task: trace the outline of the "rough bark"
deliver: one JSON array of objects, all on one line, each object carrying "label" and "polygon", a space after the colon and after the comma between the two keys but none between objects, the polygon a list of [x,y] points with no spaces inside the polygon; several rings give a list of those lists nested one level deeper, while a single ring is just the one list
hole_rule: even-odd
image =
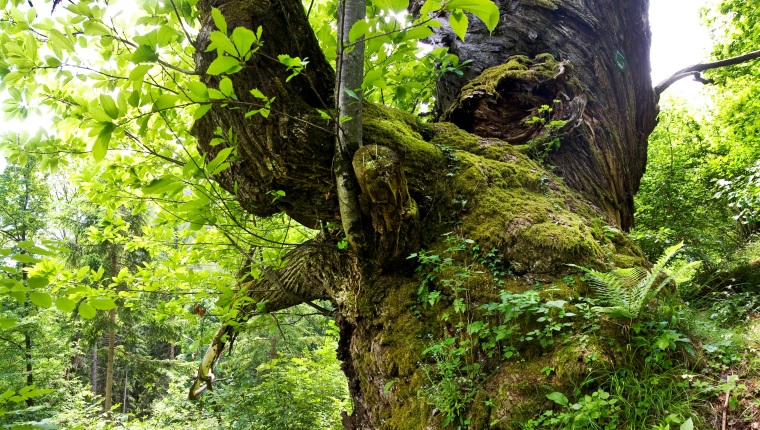
[{"label": "rough bark", "polygon": [[[548,162],[558,167],[556,171],[570,187],[582,192],[610,216],[616,224],[627,230],[633,225],[633,200],[646,164],[646,140],[654,126],[657,110],[650,76],[649,49],[651,38],[648,23],[648,1],[568,0],[495,0],[501,11],[501,20],[492,35],[479,20],[473,20],[464,42],[456,38],[445,23],[432,40],[435,44],[445,46],[461,58],[473,59],[472,68],[461,77],[451,74],[440,81],[438,87],[438,108],[451,121],[480,136],[503,138],[516,145],[538,138],[539,130],[525,130],[524,122],[535,116],[540,105],[555,106],[555,99],[563,106],[570,104],[582,105],[578,116],[564,116],[555,112],[553,118],[573,121],[572,129],[563,131],[560,148],[550,154]],[[578,88],[569,88],[561,78],[543,77],[533,82],[518,79],[501,83],[497,91],[479,99],[475,104],[467,98],[473,95],[459,92],[467,83],[489,68],[508,63],[511,57],[521,55],[531,58],[548,53],[559,61],[565,61],[572,70]],[[522,133],[514,133],[513,128],[521,129]]]},{"label": "rough bark", "polygon": [[104,411],[109,414],[113,403],[114,364],[115,344],[115,326],[116,322],[115,319],[116,313],[115,309],[109,310],[109,320],[107,337],[108,341],[107,352],[107,361],[104,404]]},{"label": "rough bark", "polygon": [[[338,250],[335,237],[322,237],[293,249],[284,268],[265,272],[262,279],[241,285],[240,296],[246,296],[234,319],[219,329],[201,364],[190,398],[213,384],[212,368],[241,323],[259,311],[272,311],[317,299],[332,300],[341,334],[338,351],[354,403],[352,414],[343,416],[346,429],[439,428],[443,421],[417,392],[430,380],[425,369],[433,363],[421,353],[432,341],[455,331],[440,317],[450,311],[454,295],[441,284],[430,284],[444,296],[439,307],[427,308],[417,300],[421,276],[405,257],[421,248],[444,255],[448,237],[468,238],[492,253],[501,271],[514,273],[498,286],[489,275],[472,276],[464,283],[470,307],[498,299],[499,290],[523,291],[539,281],[547,284],[562,279],[569,263],[627,267],[645,263],[642,255],[622,233],[603,227],[608,223],[628,229],[632,223],[632,199],[645,165],[646,137],[654,125],[656,106],[649,76],[647,1],[555,0],[501,1],[502,19],[493,36],[473,17],[466,45],[449,37],[445,27],[435,40],[475,63],[463,79],[447,79],[440,84],[440,107],[452,123],[423,124],[408,114],[365,104],[363,123],[364,146],[353,155],[353,170],[361,190],[360,200],[365,232],[374,252],[364,255]],[[295,0],[213,1],[234,25],[263,26],[265,52],[253,58],[242,72],[230,76],[242,100],[250,87],[276,97],[270,118],[243,119],[243,112],[215,106],[193,129],[202,152],[212,159],[220,148],[209,146],[215,128],[232,129],[238,139],[240,159],[215,178],[253,214],[264,216],[282,211],[310,228],[339,218],[333,173],[333,130],[314,110],[334,107],[331,85],[336,77],[316,45],[301,4]],[[473,418],[472,428],[485,428],[492,420],[509,429],[513,420],[529,418],[546,403],[544,386],[567,386],[585,377],[583,366],[569,366],[558,375],[544,376],[538,369],[560,365],[553,356],[525,349],[523,362],[503,362],[478,355],[486,374],[479,397],[466,412]],[[217,54],[203,52],[213,25],[208,15],[212,2],[201,2],[203,28],[198,39],[197,69],[202,73]],[[280,54],[310,58],[304,74],[285,84],[285,67],[269,60]],[[536,141],[556,137],[561,138],[560,148],[545,154],[553,172],[528,157],[537,157]],[[562,125],[551,130],[527,119],[538,116],[541,105],[553,107],[546,121],[562,120]],[[585,352],[565,346],[563,357],[582,363]],[[285,190],[286,197],[272,202],[269,190]],[[205,75],[204,82],[213,87],[219,78]],[[463,261],[479,274],[478,262]],[[561,294],[578,294],[568,284]]]}]

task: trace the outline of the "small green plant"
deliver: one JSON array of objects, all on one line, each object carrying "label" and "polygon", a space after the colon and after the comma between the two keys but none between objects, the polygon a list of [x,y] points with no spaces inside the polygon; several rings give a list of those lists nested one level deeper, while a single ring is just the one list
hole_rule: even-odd
[{"label": "small green plant", "polygon": [[[550,152],[558,149],[561,145],[561,140],[559,135],[561,128],[567,124],[567,120],[552,120],[551,118],[554,107],[547,105],[543,105],[539,107],[536,115],[526,121],[526,124],[540,124],[542,129],[538,138],[533,139],[528,142],[534,157],[538,162],[543,164]],[[561,103],[559,100],[553,100],[555,105]]]},{"label": "small green plant", "polygon": [[586,278],[595,290],[599,299],[607,304],[606,306],[598,306],[593,309],[600,313],[608,314],[614,318],[633,320],[639,319],[647,304],[660,293],[663,289],[668,284],[683,271],[690,270],[700,262],[694,262],[684,265],[671,275],[663,275],[668,263],[683,248],[683,242],[667,249],[650,271],[639,267],[613,270],[607,273],[572,265],[586,272]]},{"label": "small green plant", "polygon": [[523,428],[529,430],[549,428],[560,430],[591,429],[600,429],[611,430],[618,429],[622,406],[617,398],[612,397],[605,390],[598,390],[590,394],[581,396],[575,403],[571,403],[565,395],[559,392],[551,392],[546,397],[561,407],[560,411],[548,410],[538,417],[526,422]]}]

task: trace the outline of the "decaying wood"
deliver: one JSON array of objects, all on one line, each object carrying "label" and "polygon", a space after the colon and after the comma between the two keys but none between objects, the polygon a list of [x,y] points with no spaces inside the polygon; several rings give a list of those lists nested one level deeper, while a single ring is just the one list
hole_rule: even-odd
[{"label": "decaying wood", "polygon": [[[504,0],[496,2],[501,12],[501,20],[492,35],[480,21],[472,20],[464,41],[457,38],[445,22],[431,39],[435,45],[447,47],[462,59],[473,59],[472,67],[461,76],[447,74],[438,83],[437,109],[443,113],[459,102],[460,91],[466,84],[489,68],[507,63],[516,54],[532,59],[542,54],[550,54],[558,61],[566,62],[572,66],[574,76],[587,100],[581,122],[575,132],[563,138],[559,149],[550,154],[548,161],[570,187],[582,192],[594,203],[607,212],[615,223],[626,230],[633,226],[633,197],[638,189],[645,165],[647,138],[655,124],[657,110],[650,76],[649,49],[651,38],[648,22],[648,0],[617,1],[599,0]],[[568,95],[550,79],[528,86],[516,79],[513,87],[505,83],[506,92],[497,94],[491,100],[511,135],[520,134],[519,122],[534,115],[532,110],[544,104],[554,106],[553,99],[564,105],[580,94],[577,90]],[[459,124],[466,124],[471,118],[451,116],[451,120]],[[485,127],[491,137],[498,124]],[[476,129],[464,128],[476,134]],[[522,136],[531,134],[529,129]]]}]

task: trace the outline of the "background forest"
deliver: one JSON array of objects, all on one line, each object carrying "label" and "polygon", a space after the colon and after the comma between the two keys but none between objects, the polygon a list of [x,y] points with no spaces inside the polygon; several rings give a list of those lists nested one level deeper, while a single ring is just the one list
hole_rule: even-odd
[{"label": "background forest", "polygon": [[[9,428],[155,428],[341,429],[341,411],[351,410],[345,378],[334,350],[338,344],[329,302],[300,306],[250,319],[216,369],[215,386],[194,403],[186,399],[201,358],[220,322],[230,318],[230,304],[241,299],[233,289],[238,280],[268,276],[265,267],[280,264],[289,244],[304,242],[311,234],[284,216],[259,218],[246,213],[228,192],[207,178],[227,168],[234,151],[223,150],[208,163],[189,142],[189,124],[204,112],[173,108],[183,103],[191,104],[201,98],[236,99],[233,87],[215,91],[194,85],[178,64],[191,64],[192,1],[142,3],[140,12],[116,7],[112,11],[85,1],[57,5],[1,1],[0,66],[6,123],[51,120],[48,129],[4,132],[0,143],[7,165],[0,175],[0,426]],[[569,393],[554,392],[524,428],[758,428],[760,426],[760,69],[756,61],[708,72],[710,107],[697,109],[677,98],[662,102],[658,126],[650,138],[647,169],[636,199],[636,226],[630,233],[649,259],[677,280],[677,288],[664,288],[654,309],[641,307],[628,316],[635,359],[589,373],[587,380]],[[365,97],[417,114],[431,103],[434,78],[467,67],[467,61],[437,50],[418,53],[416,38],[394,42],[391,48],[369,54],[365,76]],[[418,396],[449,417],[453,427],[467,428],[468,421],[456,415],[477,397],[477,380],[455,363],[456,353],[431,339],[430,384]],[[729,0],[705,11],[705,22],[714,34],[713,58],[727,58],[755,50],[760,43],[760,1]],[[335,1],[309,2],[309,17],[325,51],[335,53],[335,38],[329,25],[335,11]],[[536,334],[534,342],[562,341],[561,324],[587,324],[590,337],[599,323],[594,298],[577,297],[576,312],[585,315],[580,322],[561,322],[558,329]],[[54,23],[80,28],[97,50],[75,51],[76,37],[61,32]],[[243,54],[256,48],[256,37],[217,41]],[[589,284],[610,282],[604,274],[578,268]],[[279,58],[296,76],[308,59]],[[437,259],[418,255],[421,271],[441,267]],[[525,312],[547,312],[548,307],[521,298]],[[138,37],[124,33],[132,24],[152,30]],[[142,87],[151,106],[125,89]],[[109,127],[113,120],[134,123],[133,130]],[[216,130],[219,143],[236,139],[224,130]],[[420,307],[436,299],[420,288]],[[267,115],[269,102],[264,95],[256,114]],[[452,249],[467,249],[471,244],[452,240]],[[446,268],[468,276],[468,267]]]}]

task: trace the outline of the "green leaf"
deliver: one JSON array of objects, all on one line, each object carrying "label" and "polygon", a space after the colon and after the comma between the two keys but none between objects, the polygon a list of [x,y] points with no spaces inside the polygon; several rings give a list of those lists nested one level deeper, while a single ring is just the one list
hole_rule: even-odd
[{"label": "green leaf", "polygon": [[85,34],[91,36],[102,36],[110,34],[110,30],[105,25],[98,21],[94,20],[88,20],[83,23],[83,29]]},{"label": "green leaf", "polygon": [[44,276],[33,276],[28,279],[27,284],[30,288],[35,289],[40,289],[45,287],[49,282],[48,278]]},{"label": "green leaf", "polygon": [[218,31],[212,31],[209,37],[212,43],[208,47],[206,50],[207,52],[212,50],[217,49],[220,55],[226,52],[232,54],[233,56],[237,56],[237,51],[235,46],[225,33]]},{"label": "green leaf", "polygon": [[12,328],[17,324],[17,320],[14,318],[10,318],[0,317],[0,330],[4,330]]},{"label": "green leaf", "polygon": [[251,49],[254,43],[256,43],[257,39],[256,35],[251,30],[241,26],[234,29],[230,38],[231,41],[234,45],[237,51],[240,55],[244,55],[248,53]]},{"label": "green leaf", "polygon": [[449,17],[449,23],[452,29],[457,36],[463,41],[464,41],[468,26],[468,19],[465,13],[458,11],[452,11]]},{"label": "green leaf", "polygon": [[52,299],[49,293],[37,291],[30,292],[30,301],[34,304],[40,307],[45,308],[49,308],[52,304]]},{"label": "green leaf", "polygon": [[216,8],[212,8],[212,18],[216,27],[218,28],[221,33],[227,34],[227,24],[225,19],[220,10]]},{"label": "green leaf", "polygon": [[390,389],[396,382],[395,380],[389,380],[384,386],[384,393],[387,393]]},{"label": "green leaf", "polygon": [[56,308],[63,312],[68,313],[73,312],[76,307],[76,303],[68,298],[60,297],[56,299],[55,304]]},{"label": "green leaf", "polygon": [[349,33],[349,42],[353,43],[359,38],[364,36],[370,28],[371,23],[364,20],[355,22]]},{"label": "green leaf", "polygon": [[154,62],[158,60],[158,55],[153,47],[143,44],[138,47],[133,54],[131,58],[131,62],[135,63],[150,62]]},{"label": "green leaf", "polygon": [[11,257],[11,258],[23,264],[34,264],[40,261],[40,260],[33,257],[27,254],[16,254]]},{"label": "green leaf", "polygon": [[409,0],[372,0],[372,3],[380,9],[392,11],[398,13],[407,10],[409,4]]},{"label": "green leaf", "polygon": [[83,318],[88,320],[94,318],[96,314],[96,309],[91,305],[87,303],[83,303],[81,304],[80,304],[78,309],[79,315]]},{"label": "green leaf", "polygon": [[233,99],[236,99],[232,82],[228,77],[224,77],[219,84],[219,90],[226,96]]},{"label": "green leaf", "polygon": [[134,82],[138,82],[142,81],[145,75],[153,66],[152,64],[140,64],[135,67],[130,73],[128,77],[129,81]]},{"label": "green leaf", "polygon": [[230,147],[221,149],[216,156],[207,166],[207,171],[214,172],[217,168],[219,166],[229,157],[234,148]]},{"label": "green leaf", "polygon": [[59,31],[54,29],[50,29],[48,35],[48,43],[51,48],[56,54],[59,58],[63,48],[67,51],[72,52],[75,50],[72,42],[68,38],[68,37]]},{"label": "green leaf", "polygon": [[99,97],[101,106],[109,117],[110,116],[113,119],[117,119],[119,116],[119,110],[115,102],[112,97],[106,94],[101,94]]},{"label": "green leaf", "polygon": [[373,83],[379,80],[383,81],[384,69],[379,67],[366,72],[363,82],[363,88],[367,88],[373,85]]},{"label": "green leaf", "polygon": [[113,299],[107,298],[100,297],[94,298],[89,300],[89,302],[95,309],[100,310],[106,310],[115,309],[117,306]]},{"label": "green leaf", "polygon": [[693,419],[689,418],[680,426],[680,430],[692,430],[694,429],[694,425],[692,420]]},{"label": "green leaf", "polygon": [[17,243],[16,245],[17,247],[22,249],[26,249],[34,245],[34,241],[26,240],[28,241],[22,241]]},{"label": "green leaf", "polygon": [[358,96],[353,90],[349,89],[345,88],[347,89],[344,89],[345,93],[351,97],[357,100],[359,100],[359,98]]},{"label": "green leaf", "polygon": [[567,406],[568,405],[568,401],[567,397],[563,394],[559,392],[553,392],[545,396],[550,400],[551,400],[556,403],[563,406]]},{"label": "green leaf", "polygon": [[147,195],[157,195],[165,192],[171,189],[174,189],[178,184],[182,184],[172,177],[162,177],[153,180],[146,186],[142,187],[143,193]]},{"label": "green leaf", "polygon": [[500,15],[498,7],[490,0],[452,0],[445,4],[445,8],[450,11],[455,11],[459,9],[473,14],[483,21],[487,28],[488,28],[492,33],[499,21]]},{"label": "green leaf", "polygon": [[92,154],[93,158],[97,161],[101,161],[105,156],[109,148],[109,143],[113,132],[116,126],[112,123],[107,123],[98,135],[91,149]]},{"label": "green leaf", "polygon": [[236,67],[240,67],[239,61],[235,58],[228,56],[219,56],[210,64],[206,72],[207,74],[212,75],[218,75],[229,71]]},{"label": "green leaf", "polygon": [[186,84],[189,92],[192,96],[192,101],[199,102],[208,101],[209,98],[208,93],[208,89],[205,84],[195,81],[191,81]]},{"label": "green leaf", "polygon": [[198,120],[210,110],[212,106],[211,104],[204,104],[204,105],[197,106],[199,107],[194,111],[193,116],[193,120]]},{"label": "green leaf", "polygon": [[154,103],[154,108],[157,110],[164,110],[173,107],[176,103],[179,97],[173,94],[163,94],[156,99]]}]

